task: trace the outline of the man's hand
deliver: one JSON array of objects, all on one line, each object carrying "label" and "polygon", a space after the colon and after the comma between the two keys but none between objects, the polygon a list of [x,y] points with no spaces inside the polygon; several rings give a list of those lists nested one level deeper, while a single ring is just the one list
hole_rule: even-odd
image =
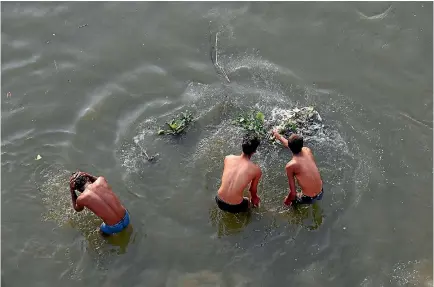
[{"label": "man's hand", "polygon": [[80,174],[88,178],[92,183],[96,181],[97,177],[94,176],[86,172],[80,172]]},{"label": "man's hand", "polygon": [[301,199],[301,197],[304,195],[300,192],[297,192],[294,196],[294,193],[290,193],[289,195],[285,197],[284,202],[285,205],[290,206],[291,206],[292,203],[296,198]]},{"label": "man's hand", "polygon": [[86,172],[84,172],[77,170],[75,173],[74,172],[70,178],[70,186],[76,185],[75,184],[74,182],[76,177],[81,176],[87,177],[91,182],[92,183],[96,181],[97,179],[98,178]]},{"label": "man's hand", "polygon": [[281,135],[276,131],[278,130],[273,130],[272,133],[274,137],[278,140],[279,139]]},{"label": "man's hand", "polygon": [[292,205],[292,201],[289,196],[290,195],[286,196],[284,200],[284,204],[287,206],[291,206]]},{"label": "man's hand", "polygon": [[73,174],[70,178],[69,183],[71,193],[72,192],[76,191],[75,190],[75,177]]},{"label": "man's hand", "polygon": [[288,147],[288,141],[282,136],[276,131],[278,130],[273,130],[273,133],[272,131],[274,138],[275,136],[275,139],[279,141],[286,147]]},{"label": "man's hand", "polygon": [[251,198],[251,203],[253,207],[259,207],[260,202],[260,198],[257,196]]}]

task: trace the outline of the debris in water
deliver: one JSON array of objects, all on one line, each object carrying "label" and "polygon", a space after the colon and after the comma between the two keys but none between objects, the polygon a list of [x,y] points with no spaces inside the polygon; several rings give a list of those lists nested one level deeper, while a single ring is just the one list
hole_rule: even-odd
[{"label": "debris in water", "polygon": [[[295,108],[291,110],[283,111],[281,110],[277,111],[273,111],[272,116],[272,120],[268,121],[268,124],[272,126],[272,129],[276,129],[278,133],[283,135],[287,137],[294,133],[299,134],[303,136],[312,136],[319,133],[322,128],[323,128],[322,119],[318,112],[312,107],[308,105],[308,107]],[[274,136],[271,136],[270,140],[274,140]]]},{"label": "debris in water", "polygon": [[55,60],[54,59],[54,63],[56,70],[57,72],[58,70],[57,65]]},{"label": "debris in water", "polygon": [[252,111],[252,112],[241,115],[234,121],[234,124],[239,126],[245,129],[246,131],[255,133],[259,138],[261,138],[265,136],[267,132],[264,126],[264,116],[262,112],[258,111]]},{"label": "debris in water", "polygon": [[188,111],[181,113],[178,117],[173,119],[169,122],[166,122],[166,125],[170,128],[167,130],[160,129],[157,134],[160,135],[178,135],[182,133],[188,126],[193,120],[193,118],[192,114]]},{"label": "debris in water", "polygon": [[35,159],[36,160],[40,160],[42,157],[38,154]]},{"label": "debris in water", "polygon": [[7,92],[6,96],[8,97],[6,98],[10,98],[11,96],[11,92]]},{"label": "debris in water", "polygon": [[[262,140],[268,133],[267,131],[277,130],[278,133],[287,137],[294,133],[304,136],[313,136],[319,134],[323,128],[322,119],[317,111],[312,107],[305,107],[297,108],[287,110],[273,110],[269,119],[266,120],[262,112],[255,111],[238,116],[233,122],[234,124],[242,127],[247,131],[256,133]],[[267,139],[273,142],[275,141],[274,136],[270,135],[271,136]]]},{"label": "debris in water", "polygon": [[82,28],[88,26],[88,24],[84,24],[80,26],[77,28]]},{"label": "debris in water", "polygon": [[148,155],[146,151],[147,150],[142,150],[142,152],[146,157],[149,163],[150,162],[151,162],[155,160],[159,155],[158,153],[151,156]]},{"label": "debris in water", "polygon": [[[211,60],[214,65],[217,72],[217,73],[222,74],[228,83],[230,83],[230,81],[226,73],[223,68],[222,68],[218,62],[218,36],[219,32],[217,32],[215,36],[215,40],[214,45],[212,44],[211,39],[212,38],[211,31],[209,31],[210,35],[209,39],[210,41],[211,48],[210,52],[210,56]],[[215,52],[215,57],[213,57],[213,55]]]}]

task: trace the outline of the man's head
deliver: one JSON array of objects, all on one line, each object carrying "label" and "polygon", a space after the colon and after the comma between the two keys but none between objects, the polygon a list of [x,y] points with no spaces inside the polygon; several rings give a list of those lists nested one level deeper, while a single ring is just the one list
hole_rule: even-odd
[{"label": "man's head", "polygon": [[84,192],[84,191],[86,187],[87,183],[90,183],[89,179],[86,176],[79,172],[77,172],[72,175],[72,178],[74,189],[79,191],[80,192]]},{"label": "man's head", "polygon": [[303,137],[296,134],[292,134],[288,139],[288,146],[292,152],[294,154],[298,154],[301,152],[303,145]]},{"label": "man's head", "polygon": [[260,145],[260,141],[256,134],[252,133],[248,133],[243,137],[242,148],[243,153],[249,156],[253,155],[256,151],[258,146]]}]

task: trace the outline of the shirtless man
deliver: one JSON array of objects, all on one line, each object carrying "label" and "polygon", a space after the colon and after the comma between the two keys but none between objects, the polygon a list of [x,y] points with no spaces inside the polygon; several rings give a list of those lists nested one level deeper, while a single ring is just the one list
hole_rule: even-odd
[{"label": "shirtless man", "polygon": [[[225,156],[224,167],[221,186],[215,198],[217,204],[220,209],[228,212],[235,213],[244,212],[248,211],[250,206],[259,206],[260,199],[257,195],[257,187],[262,175],[261,168],[250,160],[260,143],[260,140],[256,137],[251,135],[247,135],[243,137],[242,150],[242,154],[238,156],[232,155]],[[243,197],[243,192],[250,184],[250,205],[249,198]]]},{"label": "shirtless man", "polygon": [[[317,200],[321,200],[323,195],[323,185],[322,180],[311,150],[307,147],[303,147],[303,139],[300,135],[293,134],[287,140],[274,130],[273,132],[274,137],[282,143],[285,147],[289,147],[293,154],[293,158],[287,164],[285,168],[289,183],[290,191],[284,200],[284,204],[289,206],[294,203],[305,204],[311,204]],[[296,192],[294,176],[296,178],[298,183],[302,190],[302,192]]]},{"label": "shirtless man", "polygon": [[[70,178],[70,189],[73,207],[77,212],[81,212],[86,207],[103,220],[103,222],[100,229],[103,235],[109,235],[117,233],[126,228],[129,224],[130,220],[128,211],[123,207],[118,198],[114,193],[104,177],[96,177],[84,172],[76,171]],[[77,197],[75,190],[78,190],[81,194]]]}]

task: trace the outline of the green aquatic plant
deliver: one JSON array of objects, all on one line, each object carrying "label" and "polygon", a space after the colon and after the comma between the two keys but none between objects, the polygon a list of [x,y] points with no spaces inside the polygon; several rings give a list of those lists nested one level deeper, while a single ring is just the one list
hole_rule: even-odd
[{"label": "green aquatic plant", "polygon": [[295,133],[297,128],[297,124],[295,120],[290,119],[286,121],[284,125],[284,129],[283,132],[285,132],[289,131]]},{"label": "green aquatic plant", "polygon": [[158,135],[178,135],[185,131],[185,130],[193,120],[193,116],[192,116],[191,112],[187,111],[186,112],[182,112],[178,117],[174,118],[170,121],[165,124],[170,128],[166,130],[162,129],[158,130]]},{"label": "green aquatic plant", "polygon": [[243,128],[248,132],[252,132],[259,136],[260,138],[266,135],[266,130],[264,126],[264,116],[262,112],[258,111],[251,111],[250,113],[246,113],[238,116],[235,120],[234,123],[238,126],[242,127]]}]

